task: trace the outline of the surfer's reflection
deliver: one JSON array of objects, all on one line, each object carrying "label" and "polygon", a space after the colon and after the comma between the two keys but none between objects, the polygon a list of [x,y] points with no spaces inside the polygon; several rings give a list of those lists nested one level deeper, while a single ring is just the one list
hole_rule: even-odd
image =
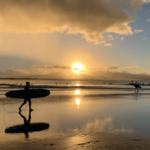
[{"label": "surfer's reflection", "polygon": [[19,111],[20,116],[24,119],[24,133],[27,139],[29,137],[28,132],[30,131],[28,131],[30,127],[28,126],[30,126],[31,116],[31,111],[29,111],[29,117],[27,121],[26,117],[21,114],[21,111]]},{"label": "surfer's reflection", "polygon": [[136,94],[139,93],[139,89],[138,88],[134,90]]},{"label": "surfer's reflection", "polygon": [[28,82],[26,82],[25,91],[25,97],[24,101],[19,108],[19,111],[21,111],[21,107],[26,104],[27,100],[29,103],[29,110],[32,111],[34,110],[32,109],[31,108],[31,103],[29,89],[30,83]]},{"label": "surfer's reflection", "polygon": [[19,113],[22,118],[23,118],[24,122],[25,123],[21,125],[17,125],[7,128],[6,127],[5,133],[24,133],[26,138],[30,137],[29,136],[28,132],[29,133],[30,132],[35,132],[44,130],[49,128],[49,124],[47,123],[30,123],[31,119],[31,111],[29,111],[29,116],[27,121],[26,117],[21,113],[21,110]]}]

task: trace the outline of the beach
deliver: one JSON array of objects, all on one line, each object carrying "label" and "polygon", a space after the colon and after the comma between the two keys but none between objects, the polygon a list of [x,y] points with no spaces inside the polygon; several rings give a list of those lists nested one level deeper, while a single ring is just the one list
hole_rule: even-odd
[{"label": "beach", "polygon": [[[46,97],[34,99],[31,100],[33,110],[30,114],[28,103],[22,107],[21,115],[19,112],[19,106],[23,103],[23,99],[14,99],[5,97],[5,93],[9,91],[22,89],[25,84],[26,80],[3,80],[3,84],[12,84],[10,85],[1,85],[0,94],[1,94],[0,101],[0,117],[1,121],[0,126],[0,149],[13,149],[17,150],[22,149],[95,149],[110,150],[143,149],[148,150],[150,147],[149,141],[150,135],[150,94],[149,86],[143,87],[136,94],[133,86],[128,85],[129,81],[122,81],[118,82],[112,81],[101,81],[97,82],[87,81],[63,81],[57,80],[46,81],[28,80],[34,88],[44,87],[50,91],[50,95]],[[50,125],[45,129],[38,129],[28,133],[28,139],[24,133],[17,133],[17,128],[13,129],[13,133],[9,133],[6,131],[12,127],[24,124],[23,116],[28,120],[30,115],[30,124],[34,124],[41,128],[40,123],[46,124]]]},{"label": "beach", "polygon": [[150,150],[150,68],[149,64],[150,60],[150,0],[0,0],[0,104],[0,150]]}]

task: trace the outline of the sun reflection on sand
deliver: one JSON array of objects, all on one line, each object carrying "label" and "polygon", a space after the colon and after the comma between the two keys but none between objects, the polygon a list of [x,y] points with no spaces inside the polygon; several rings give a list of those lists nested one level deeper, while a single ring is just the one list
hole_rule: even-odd
[{"label": "sun reflection on sand", "polygon": [[80,99],[78,97],[76,100],[77,108],[79,108],[80,104]]},{"label": "sun reflection on sand", "polygon": [[75,93],[75,95],[79,95],[80,94],[80,90],[76,90]]}]

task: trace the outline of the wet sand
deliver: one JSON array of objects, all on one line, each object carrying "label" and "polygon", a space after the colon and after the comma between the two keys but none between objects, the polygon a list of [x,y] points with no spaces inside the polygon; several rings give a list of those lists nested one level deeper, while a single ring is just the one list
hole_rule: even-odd
[{"label": "wet sand", "polygon": [[[50,96],[43,98],[36,99],[32,99],[32,107],[34,110],[31,114],[31,123],[37,123],[42,122],[47,123],[50,125],[49,129],[38,132],[29,133],[29,138],[25,138],[24,133],[10,134],[5,133],[5,129],[19,124],[23,124],[23,120],[18,113],[18,108],[24,100],[21,99],[12,99],[4,97],[0,98],[0,121],[1,119],[0,128],[0,149],[8,150],[33,149],[82,149],[89,150],[93,149],[112,150],[137,150],[141,149],[148,150],[150,149],[150,142],[149,144],[150,136],[150,107],[149,94],[139,94],[130,93],[126,95],[125,93],[119,94],[94,94],[90,91],[86,91],[87,95],[83,90],[77,90],[73,91],[68,91],[68,94],[63,94],[58,92],[51,92]],[[28,119],[29,114],[28,107],[28,103],[23,107],[22,114]]]},{"label": "wet sand", "polygon": [[116,133],[118,134],[112,133],[93,133],[95,134],[81,135],[71,136],[71,135],[68,137],[61,136],[57,138],[49,138],[39,139],[35,141],[26,140],[26,141],[19,142],[15,141],[13,142],[1,143],[0,145],[0,149],[11,150],[18,150],[23,149],[21,150],[30,149],[37,149],[35,150],[48,149],[86,149],[84,150],[90,149],[88,150],[92,149],[111,150],[140,150],[138,149],[145,150],[149,150],[150,148],[150,142],[149,144],[150,137],[149,135],[132,133],[125,133],[127,134],[121,133]]}]

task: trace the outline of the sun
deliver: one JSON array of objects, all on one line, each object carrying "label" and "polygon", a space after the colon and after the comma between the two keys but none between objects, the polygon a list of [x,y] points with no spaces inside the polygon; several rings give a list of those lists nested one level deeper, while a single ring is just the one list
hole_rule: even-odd
[{"label": "sun", "polygon": [[72,70],[76,73],[79,73],[83,71],[83,66],[79,63],[77,63],[72,66]]}]

